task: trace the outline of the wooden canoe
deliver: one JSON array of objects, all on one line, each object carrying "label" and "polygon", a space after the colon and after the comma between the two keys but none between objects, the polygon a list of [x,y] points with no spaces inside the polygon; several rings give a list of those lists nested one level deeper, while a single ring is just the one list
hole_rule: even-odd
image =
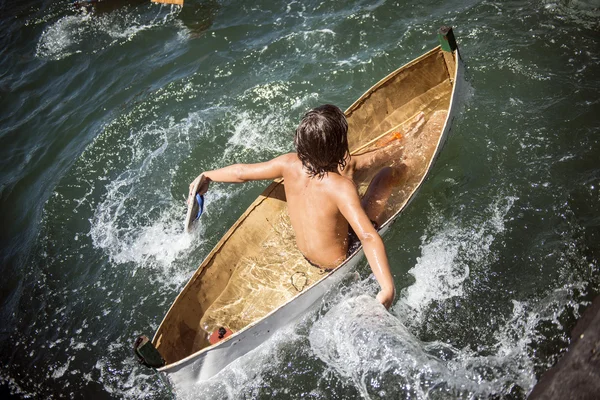
[{"label": "wooden canoe", "polygon": [[[296,248],[287,213],[283,180],[278,180],[270,184],[234,224],[205,259],[171,306],[152,341],[167,364],[158,370],[165,373],[176,389],[210,378],[231,362],[261,344],[278,329],[293,321],[317,304],[325,292],[334,285],[362,259],[363,251],[359,248],[337,268],[329,272],[309,265]],[[408,181],[393,193],[388,205],[386,221],[378,231],[383,234],[414,197],[423,183],[449,132],[463,74],[462,62],[456,46],[449,47],[446,36],[440,35],[441,46],[435,48],[393,72],[372,87],[346,110],[349,127],[349,146],[352,154],[360,154],[385,145],[390,141],[402,141],[403,152],[388,162],[392,164],[406,161],[410,168]],[[232,330],[232,335],[211,346],[208,340],[210,334],[221,325]],[[407,128],[421,114],[426,122],[414,133]],[[364,192],[371,178],[377,171],[358,180],[359,192]]]}]

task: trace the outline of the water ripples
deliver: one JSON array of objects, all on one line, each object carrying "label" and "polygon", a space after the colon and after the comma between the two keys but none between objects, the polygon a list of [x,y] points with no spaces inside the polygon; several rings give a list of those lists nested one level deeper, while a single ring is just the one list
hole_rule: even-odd
[{"label": "water ripples", "polygon": [[[192,394],[212,398],[315,398],[460,397],[525,397],[539,375],[553,363],[568,344],[568,332],[589,297],[598,290],[598,148],[596,115],[598,62],[595,12],[577,2],[492,3],[473,0],[444,4],[376,2],[332,3],[269,2],[256,6],[206,1],[181,9],[143,3],[95,15],[74,14],[65,2],[44,3],[9,26],[3,62],[9,73],[0,77],[2,105],[0,138],[6,151],[2,191],[10,233],[25,228],[38,234],[11,241],[16,257],[5,256],[14,268],[7,270],[6,332],[2,338],[3,361],[0,382],[21,395],[63,397],[100,395],[105,397],[162,398],[170,389],[129,355],[131,338],[155,330],[174,297],[205,255],[264,185],[212,186],[199,229],[191,236],[183,234],[182,220],[188,183],[200,172],[234,162],[254,162],[289,151],[296,122],[306,109],[326,101],[346,106],[381,77],[435,44],[434,28],[448,22],[454,24],[471,81],[466,106],[425,188],[385,239],[401,291],[390,315],[374,305],[376,286],[364,264],[352,274],[314,312],[225,369],[211,381],[191,386]],[[30,207],[10,205],[25,197],[40,213],[30,217]],[[31,43],[29,48],[13,48],[19,41]]]}]

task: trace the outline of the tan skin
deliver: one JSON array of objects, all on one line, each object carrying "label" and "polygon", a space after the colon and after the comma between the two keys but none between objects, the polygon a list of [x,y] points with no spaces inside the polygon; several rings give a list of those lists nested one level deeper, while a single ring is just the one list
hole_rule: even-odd
[{"label": "tan skin", "polygon": [[[268,180],[283,178],[291,223],[296,235],[297,246],[308,260],[327,269],[335,268],[346,258],[348,246],[348,226],[352,227],[361,243],[370,266],[380,286],[377,298],[386,308],[390,307],[395,295],[395,288],[383,242],[371,221],[380,224],[385,205],[394,186],[401,184],[406,178],[410,168],[406,161],[392,167],[383,167],[373,179],[361,201],[354,181],[367,171],[389,164],[389,160],[399,160],[403,150],[402,141],[393,141],[380,148],[347,158],[347,166],[327,173],[321,178],[310,176],[295,153],[286,154],[265,162],[253,164],[237,164],[202,173],[190,185],[190,199],[196,182],[201,180],[198,193],[205,194],[211,181],[238,183],[254,180]],[[405,136],[414,134],[424,125],[424,116],[421,112],[402,132]]]},{"label": "tan skin", "polygon": [[191,191],[197,180],[202,179],[198,193],[205,194],[211,181],[238,183],[255,180],[270,180],[282,177],[285,181],[285,189],[291,223],[296,235],[297,246],[308,260],[327,269],[337,267],[346,257],[348,246],[348,224],[352,227],[361,243],[370,266],[381,288],[376,298],[387,308],[391,307],[395,294],[395,288],[383,242],[373,226],[371,220],[379,223],[378,218],[393,186],[399,183],[404,177],[406,168],[385,169],[374,179],[361,203],[356,187],[352,179],[354,173],[370,166],[378,159],[371,154],[352,157],[348,163],[345,176],[336,171],[327,173],[322,179],[308,175],[296,153],[289,153],[265,162],[253,164],[237,164],[202,173],[190,186]]},{"label": "tan skin", "polygon": [[[388,164],[390,159],[398,161],[403,150],[402,141],[393,141],[380,148],[347,158],[346,168],[326,173],[323,178],[311,177],[303,166],[296,153],[285,154],[266,162],[251,164],[236,164],[219,169],[205,172],[197,177],[190,185],[190,199],[196,182],[202,180],[197,193],[203,194],[207,192],[211,181],[238,183],[255,180],[269,180],[283,178],[291,223],[296,235],[297,246],[308,260],[327,269],[336,268],[346,257],[348,246],[348,226],[352,227],[361,243],[370,266],[380,286],[376,299],[387,308],[391,307],[395,294],[395,288],[383,242],[371,221],[381,224],[382,214],[393,187],[399,185],[406,179],[410,166],[406,161],[392,167],[383,167],[373,179],[361,201],[354,180],[369,170]],[[414,134],[423,126],[425,116],[421,112],[402,133],[408,135]]]}]

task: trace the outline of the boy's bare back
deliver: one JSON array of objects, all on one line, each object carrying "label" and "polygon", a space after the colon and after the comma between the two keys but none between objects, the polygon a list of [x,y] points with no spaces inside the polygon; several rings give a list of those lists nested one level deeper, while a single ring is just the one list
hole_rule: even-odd
[{"label": "boy's bare back", "polygon": [[268,180],[283,177],[291,223],[295,233],[298,248],[310,262],[324,268],[334,268],[346,259],[349,242],[348,232],[350,227],[361,244],[370,266],[381,288],[376,298],[388,309],[394,297],[395,289],[383,243],[371,220],[377,222],[392,186],[398,183],[403,174],[399,168],[383,168],[373,179],[362,202],[352,179],[355,172],[373,165],[379,156],[368,155],[351,157],[348,150],[347,133],[348,126],[344,115],[340,109],[331,105],[324,105],[307,112],[296,131],[294,142],[297,153],[289,153],[265,162],[253,164],[236,164],[202,173],[190,186],[190,198],[194,197],[193,187],[201,194],[207,192],[210,182],[223,182],[240,183],[252,180]]},{"label": "boy's bare back", "polygon": [[351,180],[336,173],[329,173],[322,178],[310,177],[302,167],[302,163],[295,153],[283,155],[285,166],[283,173],[285,190],[290,218],[296,236],[297,246],[307,259],[313,263],[325,268],[333,268],[340,264],[346,257],[348,246],[348,224],[338,205],[341,200],[351,204],[352,200],[345,197],[354,197],[354,202],[361,204],[354,185]]}]

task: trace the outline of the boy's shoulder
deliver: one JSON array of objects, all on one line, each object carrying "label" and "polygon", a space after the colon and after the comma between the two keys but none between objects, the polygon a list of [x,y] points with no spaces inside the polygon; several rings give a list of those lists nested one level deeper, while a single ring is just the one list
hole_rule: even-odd
[{"label": "boy's shoulder", "polygon": [[[331,172],[326,174],[321,180],[322,184],[327,188],[326,192],[327,191],[331,197],[335,197],[339,199],[343,199],[349,196],[358,196],[358,194],[355,183],[349,178],[338,173]],[[312,179],[320,179],[316,177]]]},{"label": "boy's shoulder", "polygon": [[338,173],[329,173],[326,178],[328,182],[328,184],[336,188],[336,190],[347,190],[356,191],[356,186],[352,179]]},{"label": "boy's shoulder", "polygon": [[[334,192],[343,192],[341,194],[349,191],[356,192],[356,187],[351,178],[341,175],[338,173],[328,173],[323,178],[313,177],[309,179],[316,179]],[[288,153],[277,157],[287,168],[295,173],[303,175],[306,174],[301,161],[296,153]]]},{"label": "boy's shoulder", "polygon": [[291,152],[289,153],[287,153],[280,156],[278,158],[282,159],[285,162],[293,162],[300,161],[298,157],[297,153]]},{"label": "boy's shoulder", "polygon": [[274,160],[278,160],[281,163],[283,167],[289,170],[290,169],[300,169],[302,168],[302,164],[296,153],[288,153],[279,156]]}]

